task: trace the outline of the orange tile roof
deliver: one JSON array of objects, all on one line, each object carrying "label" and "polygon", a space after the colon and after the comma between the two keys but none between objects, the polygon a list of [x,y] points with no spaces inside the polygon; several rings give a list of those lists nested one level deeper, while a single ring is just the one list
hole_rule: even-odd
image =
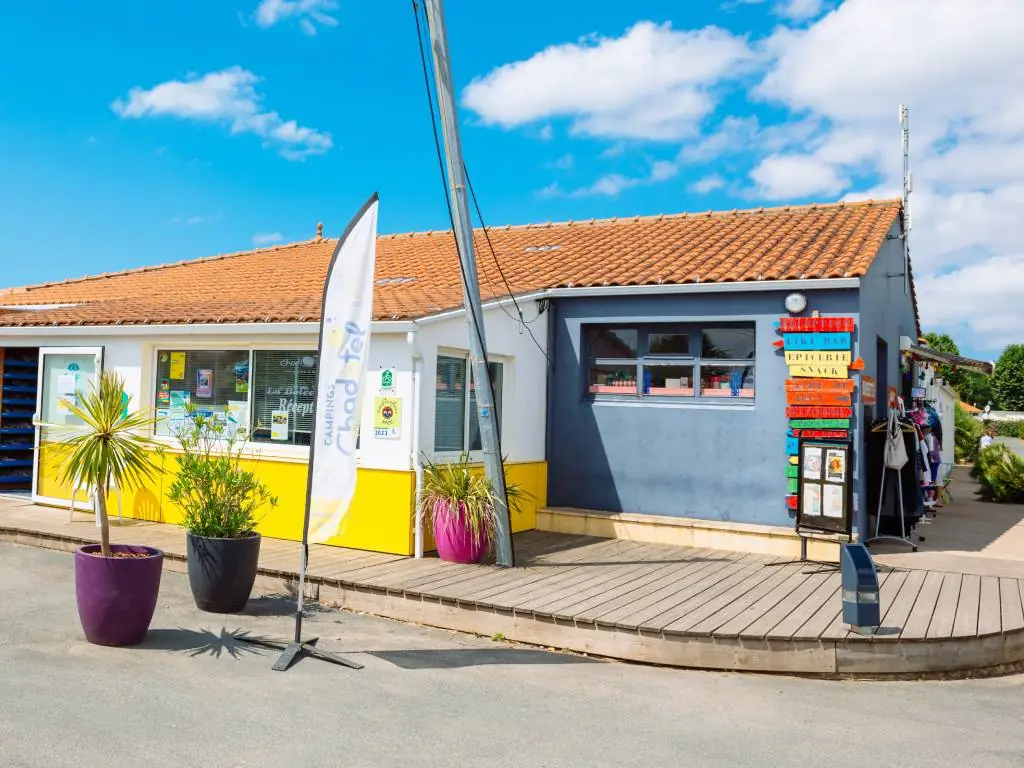
[{"label": "orange tile roof", "polygon": [[[514,294],[553,288],[856,277],[866,273],[900,211],[899,200],[835,204],[498,227],[488,229],[497,258]],[[0,291],[0,326],[81,325],[318,321],[325,271],[337,239],[317,238],[304,242],[65,281]],[[378,237],[374,320],[417,318],[462,306],[462,290],[456,250],[450,231],[385,235]],[[481,230],[475,232],[481,296],[486,300],[507,294]],[[14,309],[18,306],[62,305],[27,311]]]}]

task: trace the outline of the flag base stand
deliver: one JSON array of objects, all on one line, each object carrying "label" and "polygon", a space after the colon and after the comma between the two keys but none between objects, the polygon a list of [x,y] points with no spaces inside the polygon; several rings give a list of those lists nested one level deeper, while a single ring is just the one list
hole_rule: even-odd
[{"label": "flag base stand", "polygon": [[238,636],[239,641],[266,648],[283,651],[272,667],[273,671],[287,671],[296,661],[305,656],[357,670],[365,668],[361,664],[316,647],[318,638],[313,638],[300,642],[288,642]]}]

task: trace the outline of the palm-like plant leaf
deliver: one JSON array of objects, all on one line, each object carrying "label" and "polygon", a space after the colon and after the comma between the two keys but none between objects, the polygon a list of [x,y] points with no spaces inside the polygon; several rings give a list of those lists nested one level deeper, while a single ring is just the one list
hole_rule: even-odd
[{"label": "palm-like plant leaf", "polygon": [[152,440],[139,432],[147,430],[155,421],[144,411],[128,412],[123,397],[124,379],[113,372],[102,372],[91,390],[82,395],[79,402],[65,405],[69,412],[84,423],[76,426],[42,423],[43,427],[54,430],[58,439],[54,445],[62,462],[60,480],[73,488],[82,487],[96,493],[101,525],[101,545],[103,556],[109,556],[109,528],[106,512],[106,494],[112,484],[123,491],[137,488],[154,478],[161,471],[152,458]]}]

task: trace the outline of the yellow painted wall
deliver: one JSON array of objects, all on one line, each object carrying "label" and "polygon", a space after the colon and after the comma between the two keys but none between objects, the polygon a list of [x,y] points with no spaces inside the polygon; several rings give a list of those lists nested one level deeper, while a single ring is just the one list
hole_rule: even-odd
[{"label": "yellow painted wall", "polygon": [[[359,468],[355,496],[340,535],[329,540],[328,544],[410,556],[414,551],[414,518],[415,472]],[[244,468],[255,470],[278,498],[278,505],[259,522],[258,529],[263,536],[297,541],[301,539],[307,479],[307,463],[265,459],[243,461]],[[147,488],[122,491],[123,514],[129,518],[176,524],[181,520],[180,511],[165,498],[176,467],[176,456],[167,450],[158,460],[166,471]],[[520,513],[513,513],[513,532],[535,528],[537,509],[546,506],[547,471],[546,462],[507,465],[508,482],[518,483],[530,495]],[[40,450],[39,495],[55,499],[70,500],[70,489],[59,480],[59,458],[53,448],[44,445]],[[116,494],[108,498],[108,509],[111,515],[116,515]],[[87,507],[85,496],[81,492],[76,496],[81,508]],[[427,549],[433,549],[433,542],[427,530]]]}]

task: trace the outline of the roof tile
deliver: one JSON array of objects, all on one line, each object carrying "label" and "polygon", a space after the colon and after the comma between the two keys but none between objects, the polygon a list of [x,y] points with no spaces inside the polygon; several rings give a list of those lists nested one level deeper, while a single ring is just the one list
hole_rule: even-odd
[{"label": "roof tile", "polygon": [[[861,276],[867,271],[900,211],[900,201],[869,202],[552,223],[489,228],[488,233],[502,270],[498,271],[482,230],[474,232],[481,296],[486,300],[507,294],[506,281],[515,294],[559,287],[590,287]],[[319,237],[305,242],[0,291],[0,326],[318,321],[323,280],[337,240]],[[455,243],[450,231],[384,235],[378,238],[374,314],[376,320],[417,318],[462,305],[462,286]],[[25,311],[18,306],[62,305]]]}]

